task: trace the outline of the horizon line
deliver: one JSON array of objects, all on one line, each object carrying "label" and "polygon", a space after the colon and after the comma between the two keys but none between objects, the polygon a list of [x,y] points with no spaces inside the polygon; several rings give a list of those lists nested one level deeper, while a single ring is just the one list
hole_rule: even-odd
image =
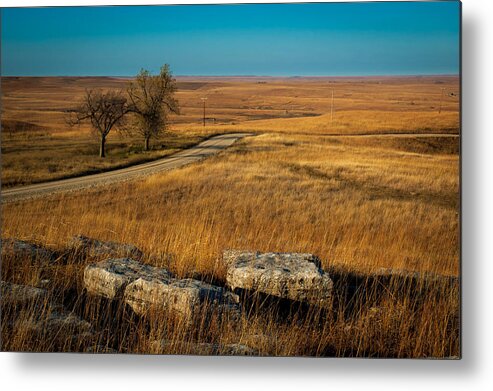
[{"label": "horizon line", "polygon": [[[460,72],[455,73],[435,73],[403,74],[374,74],[334,75],[250,75],[202,75],[172,75],[176,78],[185,77],[220,78],[347,78],[354,77],[352,78],[387,77],[442,77],[461,76]],[[135,78],[137,75],[0,75],[0,77],[47,77],[64,77],[71,78],[75,77],[86,78],[92,77],[101,78]]]}]

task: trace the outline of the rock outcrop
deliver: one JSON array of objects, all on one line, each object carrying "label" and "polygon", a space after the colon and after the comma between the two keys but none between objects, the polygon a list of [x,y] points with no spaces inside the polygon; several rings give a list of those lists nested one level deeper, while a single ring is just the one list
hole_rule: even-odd
[{"label": "rock outcrop", "polygon": [[54,252],[40,245],[33,243],[16,239],[0,239],[1,253],[2,257],[9,256],[27,259],[50,262],[54,261],[56,257]]},{"label": "rock outcrop", "polygon": [[109,241],[102,241],[81,235],[76,235],[69,242],[69,247],[75,250],[83,253],[90,257],[100,257],[104,256],[113,257],[127,257],[140,259],[143,255],[142,251],[134,245]]},{"label": "rock outcrop", "polygon": [[152,310],[170,310],[186,321],[190,321],[194,313],[198,312],[204,309],[208,312],[214,312],[221,316],[227,316],[232,319],[239,319],[239,297],[223,288],[192,279],[182,279],[174,278],[166,269],[146,265],[129,258],[110,259],[86,266],[84,273],[84,282],[86,290],[91,294],[109,299],[123,299],[137,314],[142,316],[146,315]]},{"label": "rock outcrop", "polygon": [[312,254],[296,253],[261,253],[248,251],[228,250],[223,253],[223,260],[227,267],[227,283],[231,289],[240,289],[263,293],[281,298],[327,307],[331,305],[331,293],[333,284],[328,274],[324,273],[320,266],[320,260]]},{"label": "rock outcrop", "polygon": [[152,309],[169,309],[176,313],[180,314],[183,319],[187,320],[191,320],[193,315],[203,309],[208,310],[200,306],[209,306],[211,311],[217,310],[222,315],[230,315],[236,317],[239,311],[239,297],[221,287],[208,284],[204,282],[192,279],[150,279],[146,277],[142,277],[127,286],[124,296],[126,302],[138,315],[144,315]]},{"label": "rock outcrop", "polygon": [[27,307],[33,305],[41,304],[48,292],[44,289],[23,285],[15,284],[3,281],[0,281],[0,304],[2,308],[13,307]]},{"label": "rock outcrop", "polygon": [[125,288],[131,283],[143,277],[149,280],[170,280],[171,274],[165,269],[143,264],[130,258],[117,258],[115,259],[110,259],[93,264],[88,265],[84,271],[84,283],[85,287],[90,294],[111,299],[123,298]]}]

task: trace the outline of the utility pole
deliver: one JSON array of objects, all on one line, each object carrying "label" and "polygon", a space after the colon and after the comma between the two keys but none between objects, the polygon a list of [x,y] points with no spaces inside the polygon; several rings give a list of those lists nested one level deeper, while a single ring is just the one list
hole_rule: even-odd
[{"label": "utility pole", "polygon": [[335,90],[331,89],[331,120],[330,118],[331,123],[331,127],[332,127],[333,121],[333,113],[334,97],[334,91]]},{"label": "utility pole", "polygon": [[202,97],[201,99],[203,102],[203,125],[205,128],[206,120],[205,110],[206,108],[206,103],[207,97]]},{"label": "utility pole", "polygon": [[442,108],[442,104],[444,92],[445,88],[441,88],[440,104],[439,105],[439,115],[441,112]]}]

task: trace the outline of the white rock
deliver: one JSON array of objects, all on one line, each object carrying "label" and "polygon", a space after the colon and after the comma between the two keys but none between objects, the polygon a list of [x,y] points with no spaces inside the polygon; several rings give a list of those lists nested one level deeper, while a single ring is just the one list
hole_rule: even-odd
[{"label": "white rock", "polygon": [[85,287],[90,294],[101,296],[109,299],[122,298],[127,285],[142,277],[165,280],[170,278],[171,274],[165,269],[146,265],[129,258],[118,258],[116,259],[110,259],[94,264],[88,265],[84,271],[84,283]]},{"label": "white rock", "polygon": [[239,297],[221,287],[216,286],[194,279],[174,279],[166,269],[146,265],[129,258],[119,258],[111,259],[87,266],[84,271],[84,286],[90,294],[111,299],[123,299],[138,315],[145,316],[152,309],[159,311],[165,309],[170,310],[186,321],[191,321],[194,313],[198,313],[202,309],[206,309],[206,313],[214,313],[223,318],[227,318],[231,320],[240,320]]},{"label": "white rock", "polygon": [[166,308],[178,314],[185,320],[190,320],[195,312],[200,310],[200,306],[207,303],[212,311],[216,308],[221,312],[228,312],[235,313],[238,309],[238,296],[220,287],[212,285],[193,279],[177,279],[169,278],[161,279],[142,277],[127,286],[124,297],[127,304],[139,315],[145,315],[152,309],[157,309]]},{"label": "white rock", "polygon": [[320,267],[320,260],[312,254],[296,253],[260,253],[249,251],[228,250],[223,253],[223,259],[227,267],[227,283],[233,290],[237,288],[263,293],[281,298],[323,306],[329,306],[331,301],[331,294],[333,283],[329,276]]}]

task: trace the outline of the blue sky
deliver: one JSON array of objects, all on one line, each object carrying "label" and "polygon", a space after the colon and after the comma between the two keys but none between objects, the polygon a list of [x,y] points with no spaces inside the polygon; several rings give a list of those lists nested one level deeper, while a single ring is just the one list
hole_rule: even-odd
[{"label": "blue sky", "polygon": [[142,67],[156,72],[162,64],[169,63],[175,75],[242,75],[301,76],[455,74],[459,72],[459,3],[455,1],[431,2],[288,4],[100,7],[2,8],[1,52],[2,56],[2,75],[97,75],[124,76],[135,75]]}]

